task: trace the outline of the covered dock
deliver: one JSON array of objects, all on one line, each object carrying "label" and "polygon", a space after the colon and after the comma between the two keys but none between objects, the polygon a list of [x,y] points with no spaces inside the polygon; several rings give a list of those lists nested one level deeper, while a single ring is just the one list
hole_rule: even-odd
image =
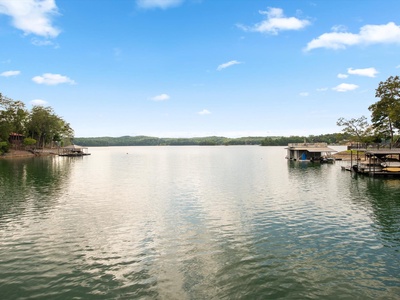
[{"label": "covered dock", "polygon": [[333,161],[332,153],[337,151],[333,149],[328,147],[327,143],[289,143],[287,148],[287,154],[286,158],[290,160],[299,161],[324,161],[329,160]]},{"label": "covered dock", "polygon": [[365,161],[361,162],[357,161],[357,164],[353,166],[353,170],[358,173],[370,176],[396,177],[400,177],[400,148],[394,149],[387,149],[369,150],[365,150],[364,154],[365,156]]},{"label": "covered dock", "polygon": [[89,148],[76,145],[71,145],[64,147],[60,148],[59,156],[67,156],[72,157],[81,156],[90,155],[90,153],[88,153],[88,149]]}]

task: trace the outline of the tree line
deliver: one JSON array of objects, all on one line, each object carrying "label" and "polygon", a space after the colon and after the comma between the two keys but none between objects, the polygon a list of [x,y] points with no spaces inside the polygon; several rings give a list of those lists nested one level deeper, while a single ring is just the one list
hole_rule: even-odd
[{"label": "tree line", "polygon": [[10,146],[10,136],[15,136],[20,138],[23,146],[42,147],[52,146],[56,144],[60,145],[71,140],[74,136],[74,132],[69,123],[55,113],[51,107],[35,106],[30,110],[26,108],[24,103],[4,96],[0,92],[0,153],[7,152]]},{"label": "tree line", "polygon": [[375,97],[380,99],[375,103],[367,107],[371,113],[371,123],[369,123],[368,118],[364,116],[349,119],[339,118],[336,125],[343,127],[343,132],[350,135],[357,142],[365,144],[376,143],[387,143],[391,147],[399,145],[400,117],[400,76],[391,76],[385,81],[380,82],[375,92]]},{"label": "tree line", "polygon": [[231,138],[214,136],[206,137],[180,138],[162,138],[146,136],[133,136],[111,137],[100,137],[78,138],[74,138],[74,142],[80,145],[89,147],[102,146],[192,146],[213,146],[246,145],[279,146],[287,146],[288,143],[300,143],[306,140],[309,142],[325,142],[331,144],[338,144],[345,140],[349,140],[351,136],[344,133],[335,133],[333,134],[303,136],[294,136],[286,137],[282,136],[266,137],[249,137]]},{"label": "tree line", "polygon": [[124,136],[120,137],[98,137],[78,138],[74,138],[74,142],[80,145],[89,147],[92,146],[192,146],[203,146],[226,145],[260,145],[264,139],[264,137],[252,137],[230,138],[216,136],[187,138],[162,138],[146,136]]}]

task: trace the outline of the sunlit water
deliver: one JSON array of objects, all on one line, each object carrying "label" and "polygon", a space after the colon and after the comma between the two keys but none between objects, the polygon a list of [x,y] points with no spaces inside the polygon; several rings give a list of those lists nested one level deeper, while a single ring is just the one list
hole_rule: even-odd
[{"label": "sunlit water", "polygon": [[340,169],[345,162],[321,165],[286,161],[284,147],[230,146],[226,147],[126,147],[90,148],[91,156],[80,158],[52,157],[0,161],[0,299],[400,299],[400,180],[357,177]]}]

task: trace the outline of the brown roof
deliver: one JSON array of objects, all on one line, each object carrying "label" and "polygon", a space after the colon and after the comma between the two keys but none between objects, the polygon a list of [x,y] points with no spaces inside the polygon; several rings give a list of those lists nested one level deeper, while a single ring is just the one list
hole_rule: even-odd
[{"label": "brown roof", "polygon": [[25,135],[21,134],[15,133],[10,133],[9,136],[17,136],[22,137]]}]

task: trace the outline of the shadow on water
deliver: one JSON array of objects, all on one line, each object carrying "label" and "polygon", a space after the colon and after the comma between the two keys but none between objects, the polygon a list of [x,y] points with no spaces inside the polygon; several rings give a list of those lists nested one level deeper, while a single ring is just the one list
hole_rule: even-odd
[{"label": "shadow on water", "polygon": [[303,188],[316,188],[325,182],[320,180],[326,176],[326,172],[324,172],[325,168],[330,166],[320,164],[319,162],[312,162],[292,161],[288,161],[287,164],[288,168],[289,180],[291,184],[297,184]]},{"label": "shadow on water", "polygon": [[57,199],[57,195],[62,188],[65,181],[69,176],[71,167],[71,163],[56,157],[41,157],[37,158],[32,158],[12,160],[0,160],[0,222],[4,215],[10,214],[14,215],[18,215],[24,212],[28,202],[34,208],[45,208],[51,206]]},{"label": "shadow on water", "polygon": [[287,162],[290,172],[295,174],[293,175],[295,175],[303,173],[308,173],[318,171],[322,170],[321,169],[322,164],[318,162],[300,161],[296,161],[288,160]]},{"label": "shadow on water", "polygon": [[400,252],[400,234],[399,230],[400,226],[400,179],[395,179],[373,178],[367,177],[369,178],[360,178],[357,180],[364,180],[366,185],[365,193],[368,197],[369,204],[373,213],[372,217],[381,234],[381,237],[384,242],[384,245],[390,247],[396,247],[398,252]]}]

